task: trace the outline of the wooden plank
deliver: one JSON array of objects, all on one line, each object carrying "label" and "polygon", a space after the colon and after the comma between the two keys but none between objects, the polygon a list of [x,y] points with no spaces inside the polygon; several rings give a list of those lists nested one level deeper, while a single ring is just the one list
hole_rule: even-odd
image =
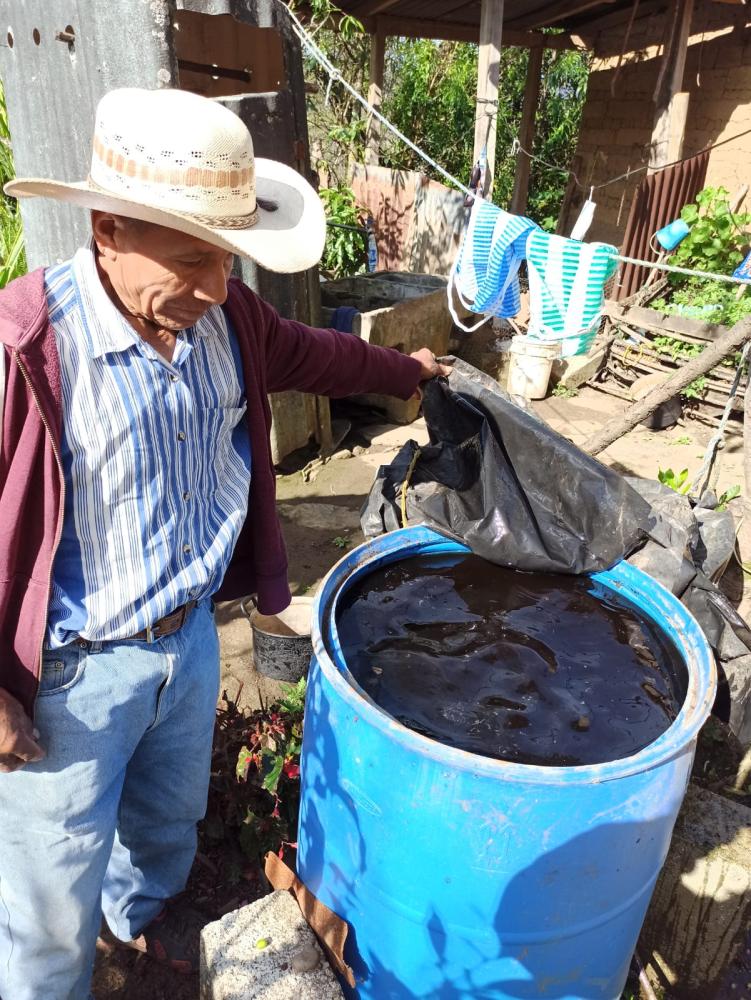
[{"label": "wooden plank", "polygon": [[395,6],[400,0],[369,0],[360,7],[359,7],[355,16],[359,19],[375,16]]},{"label": "wooden plank", "polygon": [[503,21],[504,0],[482,0],[478,62],[473,163],[477,162],[485,151],[490,171],[491,179],[487,193],[489,198],[492,191],[493,176],[495,171],[501,45]]},{"label": "wooden plank", "polygon": [[649,165],[651,170],[656,170],[671,162],[669,151],[671,145],[682,144],[684,131],[680,126],[680,116],[684,106],[682,99],[675,100],[677,94],[682,91],[687,49],[694,4],[694,0],[675,0],[666,11],[666,28],[675,27],[669,31],[663,57],[663,62],[655,94],[655,113],[651,144]]},{"label": "wooden plank", "polygon": [[680,91],[673,95],[669,120],[669,131],[666,158],[667,163],[673,163],[682,157],[686,123],[688,116],[690,93],[686,91]]},{"label": "wooden plank", "polygon": [[[429,19],[409,18],[385,14],[377,18],[378,23],[386,35],[403,37],[428,38],[439,40],[479,42],[479,26],[468,23],[456,21]],[[512,31],[503,29],[504,44],[510,47],[532,48],[541,46],[545,48],[560,50],[581,50],[583,46],[567,34],[550,35],[537,32]],[[376,29],[376,18],[364,18],[363,23],[368,31],[372,33]]]},{"label": "wooden plank", "polygon": [[[522,147],[531,152],[535,134],[535,117],[539,100],[542,67],[543,49],[538,47],[529,51],[521,122],[519,133],[519,140]],[[529,157],[520,151],[517,155],[514,184],[509,210],[513,213],[522,215],[526,214],[531,162]]]},{"label": "wooden plank", "polygon": [[[370,36],[370,73],[368,95],[368,101],[375,109],[380,110],[383,86],[385,55],[385,34],[377,21],[376,32]],[[370,165],[377,165],[379,160],[380,122],[371,114],[368,121],[365,156],[365,164]]]},{"label": "wooden plank", "polygon": [[575,16],[595,7],[599,7],[616,2],[616,0],[555,0],[557,1],[531,14],[509,20],[509,26],[516,28],[533,28],[554,26],[557,21]]}]

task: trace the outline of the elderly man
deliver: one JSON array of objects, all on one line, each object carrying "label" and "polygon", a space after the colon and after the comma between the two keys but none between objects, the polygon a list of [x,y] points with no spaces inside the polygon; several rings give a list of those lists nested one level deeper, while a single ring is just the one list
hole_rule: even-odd
[{"label": "elderly man", "polygon": [[284,546],[276,513],[267,392],[292,389],[338,396],[368,391],[411,397],[420,382],[441,372],[429,350],[407,357],[338,333],[286,321],[231,274],[234,254],[245,254],[270,270],[291,272],[315,265],[323,246],[326,222],[316,193],[296,172],[279,163],[254,158],[250,136],[239,118],[218,103],[180,91],[119,90],[106,95],[97,111],[90,177],[80,184],[18,179],[6,188],[14,196],[48,196],[91,209],[93,239],[68,262],[26,275],[0,293],[0,355],[5,367],[0,482],[0,773],[0,995],[6,1000],[86,1000],[102,912],[114,936],[185,972],[196,967],[197,935],[193,919],[168,901],[183,889],[194,857],[197,823],[205,811],[219,662],[212,600],[255,593],[262,612],[277,613],[289,603]]}]

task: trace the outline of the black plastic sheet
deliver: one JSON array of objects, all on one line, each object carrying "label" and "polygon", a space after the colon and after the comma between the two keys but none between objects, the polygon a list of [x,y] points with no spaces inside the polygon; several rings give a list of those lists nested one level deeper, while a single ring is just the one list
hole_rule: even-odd
[{"label": "black plastic sheet", "polygon": [[450,377],[431,380],[424,387],[423,409],[431,443],[422,447],[410,440],[388,466],[381,467],[360,516],[364,534],[372,537],[418,521],[468,545],[472,551],[494,563],[527,571],[579,574],[606,570],[625,557],[662,583],[691,610],[707,636],[722,669],[722,714],[742,743],[751,743],[751,631],[714,584],[730,558],[735,539],[732,514],[712,510],[712,497],[697,505],[656,482],[626,478],[581,450],[503,392],[495,381],[463,362],[455,360]]}]

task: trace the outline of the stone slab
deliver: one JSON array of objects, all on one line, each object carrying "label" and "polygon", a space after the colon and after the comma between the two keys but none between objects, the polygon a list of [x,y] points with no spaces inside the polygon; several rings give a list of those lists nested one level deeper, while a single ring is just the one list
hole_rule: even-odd
[{"label": "stone slab", "polygon": [[589,355],[576,356],[554,362],[551,383],[570,389],[576,389],[588,382],[600,369],[605,361],[605,349],[600,349]]},{"label": "stone slab", "polygon": [[292,895],[286,891],[277,891],[206,926],[201,933],[200,1000],[338,1000],[343,997],[341,988]]},{"label": "stone slab", "polygon": [[639,950],[653,985],[674,1000],[709,1000],[721,997],[721,983],[725,970],[744,946],[743,935],[751,920],[751,809],[718,795],[691,785],[676,825],[667,861],[660,875],[641,935]]}]

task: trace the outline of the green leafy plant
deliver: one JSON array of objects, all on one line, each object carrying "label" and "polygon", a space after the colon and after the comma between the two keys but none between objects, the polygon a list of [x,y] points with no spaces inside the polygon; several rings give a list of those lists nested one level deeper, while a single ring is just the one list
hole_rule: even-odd
[{"label": "green leafy plant", "polygon": [[349,547],[351,543],[350,539],[343,536],[337,536],[332,539],[332,544],[336,547],[341,550],[345,550]]},{"label": "green leafy plant", "polygon": [[690,483],[688,479],[688,469],[683,470],[677,474],[670,468],[665,470],[661,469],[658,472],[658,479],[660,483],[668,487],[681,495],[685,495],[688,491],[690,487]]},{"label": "green leafy plant", "polygon": [[327,227],[327,237],[321,266],[323,270],[334,277],[341,277],[355,274],[363,270],[367,259],[367,243],[365,234],[362,230],[361,216],[364,211],[357,204],[354,194],[349,187],[339,186],[335,188],[321,189],[319,193],[324,205],[327,221],[334,224]]},{"label": "green leafy plant", "polygon": [[296,833],[299,808],[299,767],[306,682],[303,677],[296,686],[285,686],[283,699],[262,717],[254,719],[254,725],[247,730],[247,742],[238,753],[235,771],[237,781],[260,787],[269,797],[263,809],[256,804],[248,807],[243,819],[239,837],[242,848],[251,858],[261,858],[269,849],[282,853],[284,846],[292,846]]},{"label": "green leafy plant", "polygon": [[559,398],[573,398],[579,395],[579,391],[578,388],[573,388],[567,387],[559,383],[552,391],[552,395]]},{"label": "green leafy plant", "polygon": [[26,263],[21,216],[16,202],[5,197],[2,193],[3,185],[15,176],[8,118],[4,90],[0,80],[0,289],[13,279],[26,272]]},{"label": "green leafy plant", "polygon": [[[698,194],[694,203],[684,206],[680,216],[690,227],[689,233],[681,242],[671,256],[671,263],[683,267],[715,273],[731,274],[747,255],[751,234],[751,213],[731,212],[728,191],[722,187],[707,187]],[[671,274],[669,280],[671,290],[669,294],[654,301],[653,306],[667,313],[686,316],[708,322],[732,325],[751,313],[751,297],[743,296],[739,299],[734,288],[709,279]]]},{"label": "green leafy plant", "polygon": [[684,435],[677,438],[670,442],[673,445],[689,445],[692,443],[692,439],[689,435]]},{"label": "green leafy plant", "polygon": [[285,686],[281,700],[249,712],[242,710],[225,695],[218,709],[212,761],[212,773],[207,816],[200,829],[201,842],[207,849],[222,844],[221,863],[227,877],[239,877],[242,856],[259,865],[268,850],[282,855],[288,847],[294,847],[299,809],[300,754],[306,682],[303,678],[295,685]]},{"label": "green leafy plant", "polygon": [[724,187],[707,187],[698,194],[694,204],[686,205],[681,212],[681,218],[691,227],[689,233],[674,251],[671,262],[679,266],[730,274],[742,261],[749,241],[746,229],[751,223],[751,213],[732,213],[730,208],[729,193]]},{"label": "green leafy plant", "polygon": [[655,337],[652,343],[655,349],[658,353],[664,354],[670,356],[674,361],[680,358],[685,359],[689,359],[698,356],[703,352],[705,345],[703,344],[692,343],[673,337],[663,335]]},{"label": "green leafy plant", "polygon": [[726,510],[728,505],[731,501],[739,496],[741,492],[741,488],[739,484],[736,484],[730,487],[721,494],[718,500],[717,510],[722,511]]},{"label": "green leafy plant", "polygon": [[685,399],[691,401],[700,400],[705,396],[707,385],[707,377],[703,375],[696,378],[681,390],[680,395]]}]

